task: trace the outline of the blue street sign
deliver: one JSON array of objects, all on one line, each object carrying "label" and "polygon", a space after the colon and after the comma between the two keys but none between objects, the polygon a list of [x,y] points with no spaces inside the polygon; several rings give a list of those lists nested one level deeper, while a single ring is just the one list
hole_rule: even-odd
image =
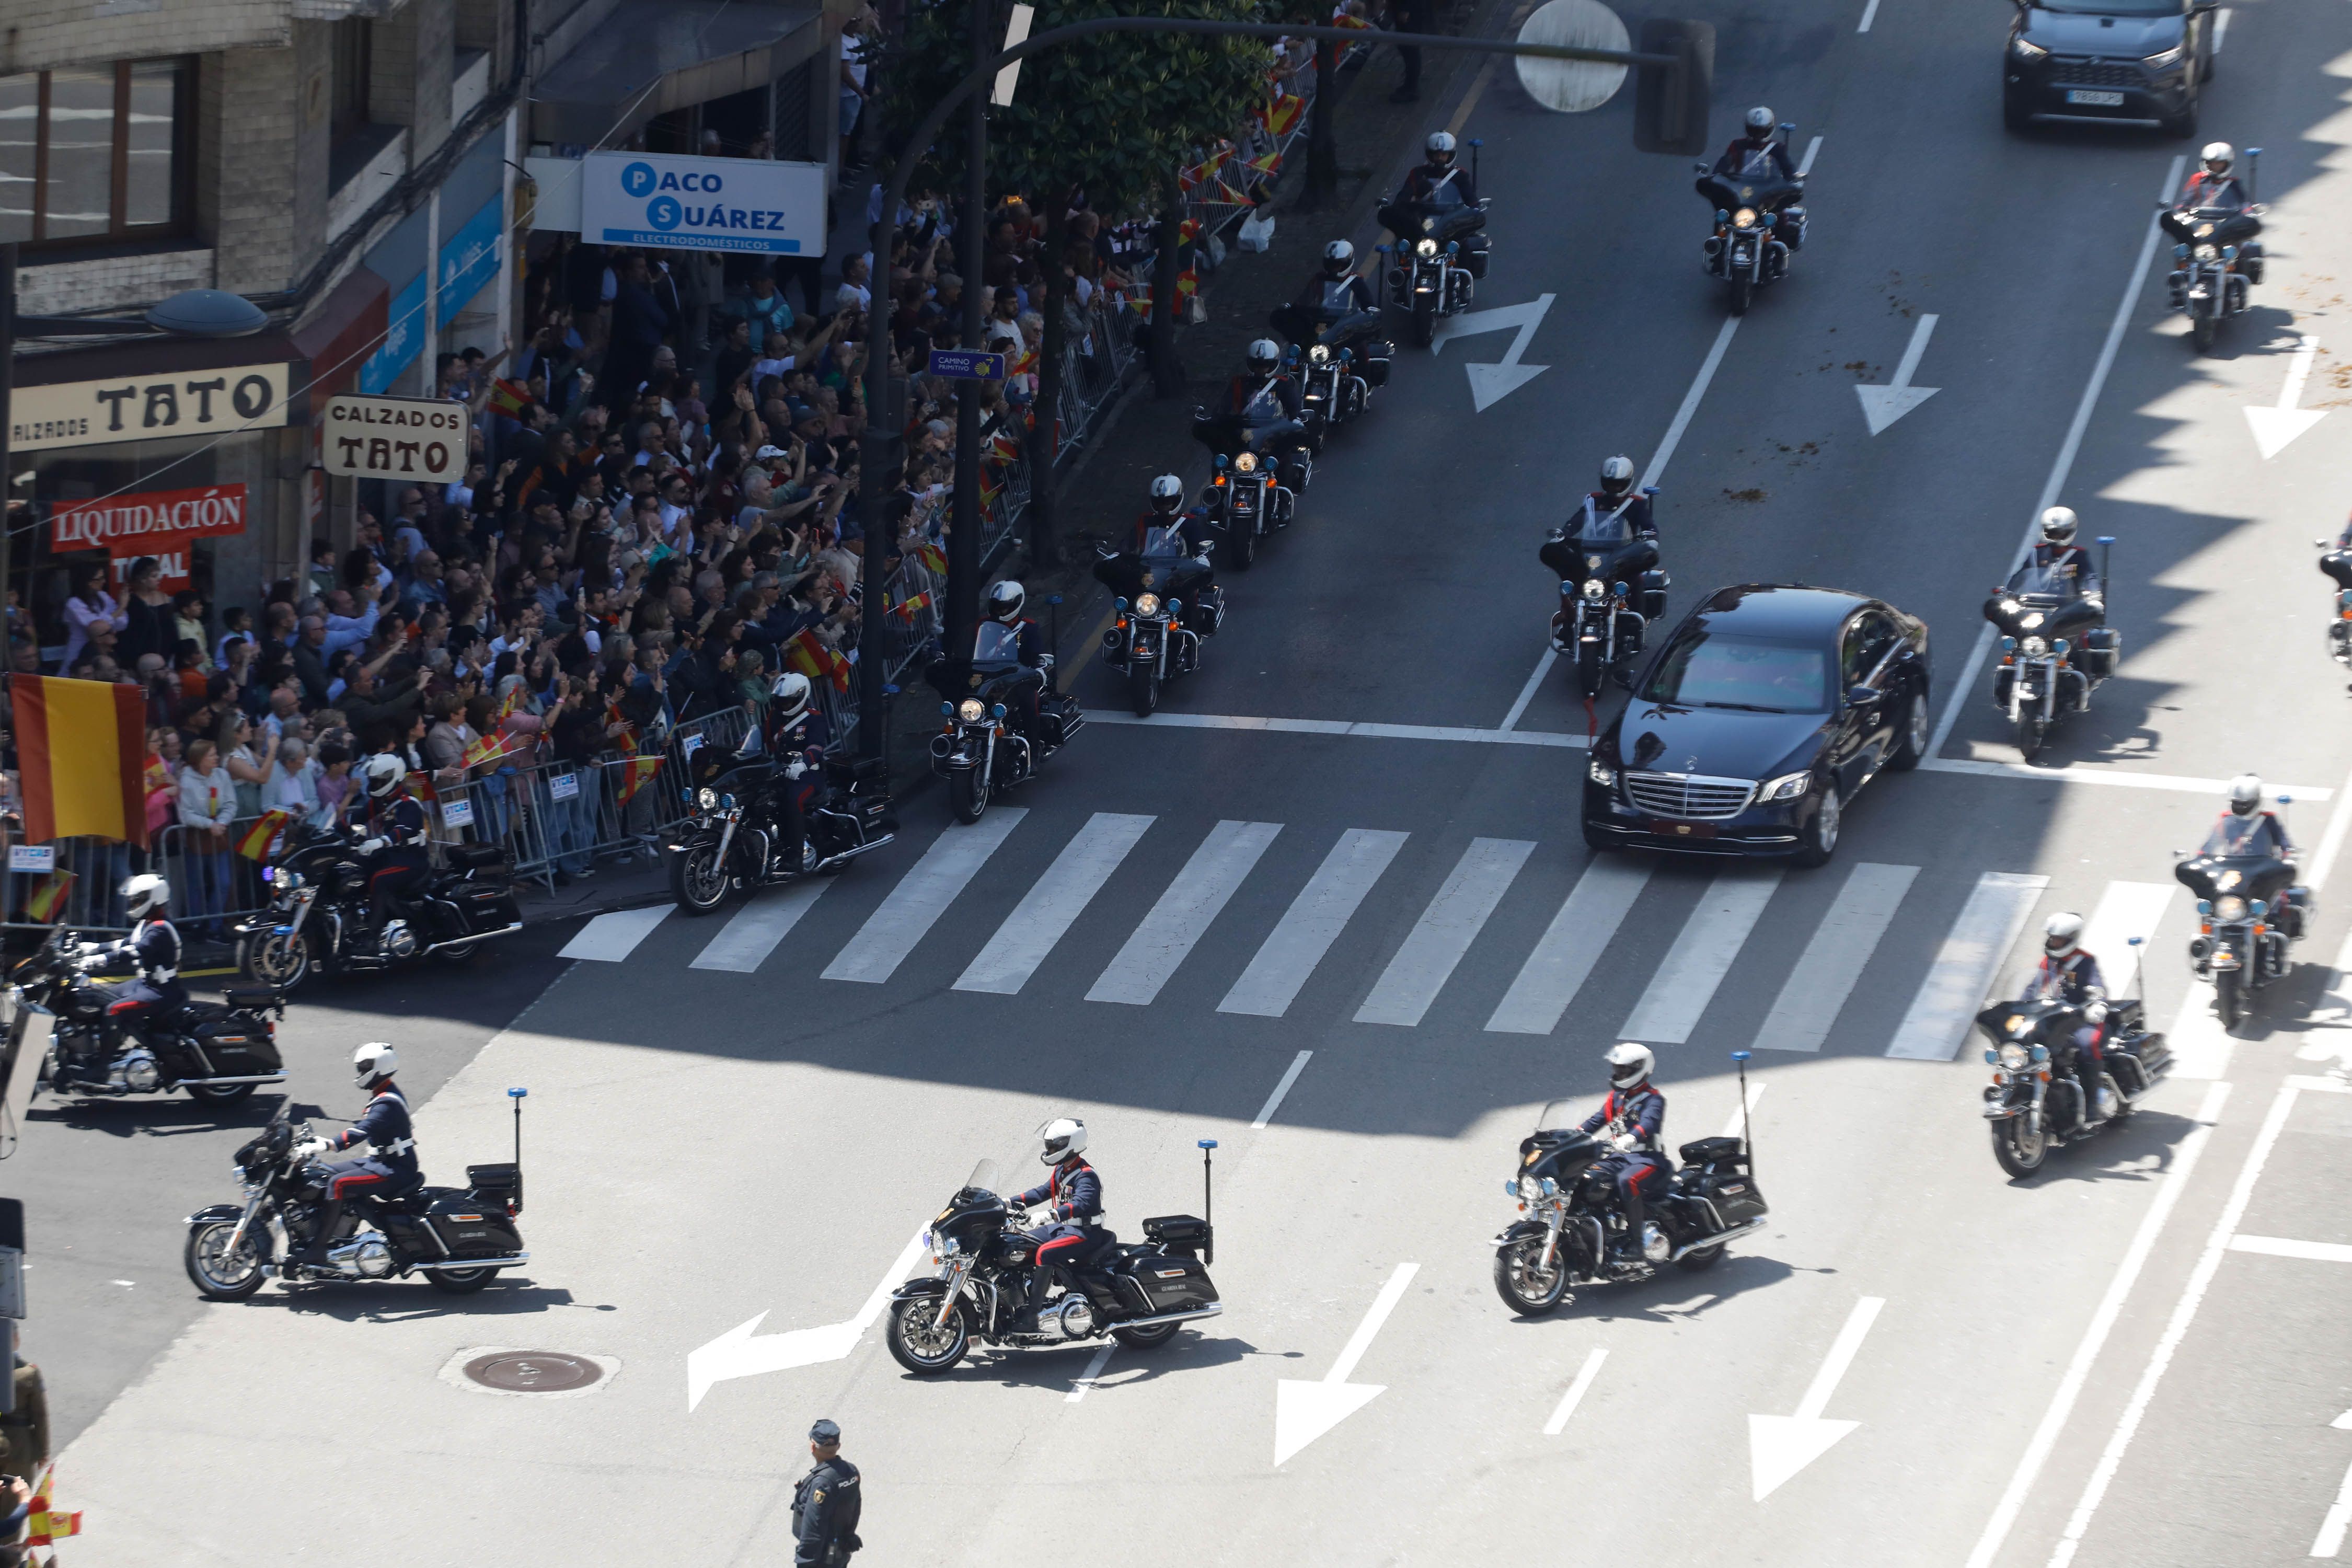
[{"label": "blue street sign", "polygon": [[934,349],[929,352],[928,371],[931,375],[990,382],[1003,382],[1006,377],[1006,359],[1003,353]]}]

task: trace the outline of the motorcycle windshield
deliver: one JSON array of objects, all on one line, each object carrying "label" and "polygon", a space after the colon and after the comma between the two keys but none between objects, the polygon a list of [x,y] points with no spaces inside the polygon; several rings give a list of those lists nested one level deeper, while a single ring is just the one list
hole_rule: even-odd
[{"label": "motorcycle windshield", "polygon": [[1191,552],[1180,527],[1151,527],[1146,531],[1140,553],[1144,558],[1165,560],[1189,556]]},{"label": "motorcycle windshield", "polygon": [[2275,855],[2280,847],[2274,826],[2268,818],[2259,814],[2242,816],[2231,814],[2221,816],[2210,830],[2200,850],[2200,857],[2256,857],[2267,858]]},{"label": "motorcycle windshield", "polygon": [[1423,211],[1434,215],[1442,215],[1459,209],[1467,205],[1457,180],[1450,180],[1428,193],[1423,198],[1412,205]]},{"label": "motorcycle windshield", "polygon": [[973,665],[1007,665],[1019,663],[1018,635],[1013,628],[1000,622],[989,621],[983,623],[975,633]]},{"label": "motorcycle windshield", "polygon": [[1584,1118],[1574,1110],[1576,1100],[1564,1098],[1546,1101],[1536,1121],[1535,1131],[1538,1132],[1570,1130],[1580,1128]]},{"label": "motorcycle windshield", "polygon": [[1002,1191],[1002,1173],[997,1162],[991,1158],[982,1158],[978,1162],[963,1183],[963,1189],[996,1194]]},{"label": "motorcycle windshield", "polygon": [[2043,565],[2029,563],[2017,569],[2006,584],[2006,592],[2012,596],[2032,596],[2053,598],[2072,597],[2076,592],[2076,579],[2071,567]]},{"label": "motorcycle windshield", "polygon": [[1625,542],[1633,537],[1631,527],[1622,510],[1603,511],[1589,498],[1579,516],[1579,525],[1574,536],[1580,542],[1594,544],[1616,544]]}]

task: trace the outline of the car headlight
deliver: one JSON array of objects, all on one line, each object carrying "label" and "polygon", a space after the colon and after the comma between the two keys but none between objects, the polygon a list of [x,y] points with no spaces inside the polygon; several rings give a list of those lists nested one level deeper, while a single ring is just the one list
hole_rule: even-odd
[{"label": "car headlight", "polygon": [[980,699],[968,697],[961,701],[958,710],[958,718],[964,722],[978,722],[985,716],[985,706]]},{"label": "car headlight", "polygon": [[2012,1042],[2003,1042],[1999,1048],[1999,1058],[2000,1066],[2012,1072],[2022,1071],[2029,1066],[2031,1059],[2030,1053],[2024,1046]]},{"label": "car headlight", "polygon": [[1144,616],[1155,616],[1160,613],[1161,602],[1158,595],[1147,592],[1140,595],[1137,599],[1135,607],[1138,614]]},{"label": "car headlight", "polygon": [[1811,783],[1811,772],[1800,772],[1768,780],[1759,789],[1758,798],[1759,803],[1766,803],[1798,799],[1807,793]]},{"label": "car headlight", "polygon": [[2226,921],[2244,919],[2248,912],[2248,903],[2242,896],[2227,895],[2216,900],[2213,913],[2216,919]]},{"label": "car headlight", "polygon": [[2028,637],[2023,640],[2022,650],[2028,657],[2038,657],[2049,651],[2046,640],[2039,637]]},{"label": "car headlight", "polygon": [[707,812],[717,809],[719,802],[718,793],[713,788],[704,787],[698,793],[697,803],[699,809]]},{"label": "car headlight", "polygon": [[1327,362],[1330,356],[1328,346],[1319,343],[1311,347],[1308,352],[1308,358],[1312,363],[1320,363]]},{"label": "car headlight", "polygon": [[2143,65],[2152,70],[2163,71],[2181,62],[2185,55],[2185,47],[2181,45],[2176,45],[2169,48],[2143,58]]},{"label": "car headlight", "polygon": [[1430,237],[1424,237],[1417,242],[1415,248],[1416,255],[1424,258],[1433,258],[1437,254],[1438,248],[1436,241]]},{"label": "car headlight", "polygon": [[1251,473],[1255,471],[1258,466],[1258,458],[1255,453],[1244,452],[1235,457],[1234,465],[1237,471],[1244,473]]},{"label": "car headlight", "polygon": [[2045,58],[2050,52],[2047,48],[2031,42],[2021,36],[2011,39],[2011,51],[2018,58],[2024,60],[2032,60]]},{"label": "car headlight", "polygon": [[1583,597],[1590,600],[1598,600],[1603,593],[1603,586],[1598,579],[1589,579],[1582,584],[1581,593]]},{"label": "car headlight", "polygon": [[1743,228],[1752,227],[1756,224],[1758,216],[1756,210],[1751,207],[1742,206],[1735,212],[1732,221],[1735,227]]},{"label": "car headlight", "polygon": [[2210,242],[2196,247],[2194,253],[2195,259],[2203,262],[2210,262],[2219,259],[2219,252],[2217,247]]},{"label": "car headlight", "polygon": [[1588,778],[1593,783],[1606,787],[1613,785],[1616,776],[1614,768],[1595,759],[1588,763]]}]

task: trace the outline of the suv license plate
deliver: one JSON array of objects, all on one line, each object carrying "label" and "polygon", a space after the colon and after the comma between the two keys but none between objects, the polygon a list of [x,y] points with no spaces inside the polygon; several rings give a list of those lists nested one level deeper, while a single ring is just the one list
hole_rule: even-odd
[{"label": "suv license plate", "polygon": [[2126,100],[2122,92],[2080,89],[2070,89],[2065,96],[2066,101],[2073,105],[2112,107],[2121,107]]}]

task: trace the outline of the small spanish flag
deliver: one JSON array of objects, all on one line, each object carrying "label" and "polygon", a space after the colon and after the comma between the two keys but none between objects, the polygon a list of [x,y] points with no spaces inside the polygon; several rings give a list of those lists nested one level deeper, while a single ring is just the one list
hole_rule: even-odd
[{"label": "small spanish flag", "polygon": [[837,693],[845,694],[848,691],[850,665],[845,658],[819,641],[811,629],[803,628],[783,646],[784,659],[792,668],[813,679],[829,679]]},{"label": "small spanish flag", "polygon": [[1285,94],[1273,99],[1265,111],[1265,122],[1269,131],[1276,137],[1286,135],[1297,124],[1305,108],[1305,100],[1296,95]]},{"label": "small spanish flag", "polygon": [[137,686],[17,674],[10,679],[17,738],[25,843],[41,844],[61,837],[89,836],[147,847],[144,774],[144,692]]},{"label": "small spanish flag", "polygon": [[904,624],[911,625],[919,615],[932,604],[935,595],[930,592],[927,591],[902,601],[892,606],[891,614]]},{"label": "small spanish flag", "polygon": [[38,923],[51,923],[64,905],[75,879],[75,873],[60,869],[52,872],[33,894],[27,904],[27,917]]},{"label": "small spanish flag", "polygon": [[511,380],[499,379],[494,382],[486,403],[488,409],[505,417],[520,419],[532,400],[526,387]]},{"label": "small spanish flag", "polygon": [[1008,374],[1014,376],[1033,375],[1038,371],[1039,354],[1036,349],[1032,348],[1025,352],[1009,366]]},{"label": "small spanish flag", "polygon": [[1196,271],[1192,268],[1188,268],[1178,275],[1176,289],[1177,295],[1181,299],[1191,297],[1197,293],[1199,282]]},{"label": "small spanish flag", "polygon": [[1009,463],[1019,459],[1022,455],[1022,447],[1018,437],[1009,430],[1001,428],[992,437],[986,456],[1001,463]]},{"label": "small spanish flag", "polygon": [[606,705],[607,723],[621,726],[627,743],[634,750],[637,738],[637,728],[626,720],[616,698],[608,696]]},{"label": "small spanish flag", "polygon": [[501,700],[495,713],[495,722],[501,724],[517,710],[520,705],[523,692],[523,683],[519,679]]},{"label": "small spanish flag", "polygon": [[156,791],[172,787],[172,779],[170,773],[160,757],[151,753],[147,759],[142,777],[142,789],[151,795]]},{"label": "small spanish flag", "polygon": [[64,1511],[53,1508],[51,1495],[55,1469],[53,1465],[44,1468],[30,1501],[24,1544],[29,1547],[52,1545],[55,1541],[79,1535],[81,1530],[82,1510]]},{"label": "small spanish flag", "polygon": [[278,837],[291,818],[291,814],[283,808],[271,808],[257,818],[241,837],[236,846],[236,853],[257,863],[267,858]]},{"label": "small spanish flag", "polygon": [[980,471],[980,492],[983,504],[993,502],[1003,491],[1004,486],[1002,469],[993,464],[983,464]]},{"label": "small spanish flag", "polygon": [[469,769],[488,765],[502,757],[508,750],[508,738],[502,732],[478,738],[466,748],[462,758],[464,765]]},{"label": "small spanish flag", "polygon": [[1245,167],[1261,174],[1271,175],[1278,172],[1284,157],[1279,151],[1272,151],[1258,158],[1248,161]]},{"label": "small spanish flag", "polygon": [[927,542],[918,546],[915,552],[916,557],[925,569],[936,575],[945,575],[949,571],[948,557],[934,544]]},{"label": "small spanish flag", "polygon": [[623,772],[616,792],[616,801],[625,805],[657,773],[665,759],[661,754],[628,758],[622,762]]}]

